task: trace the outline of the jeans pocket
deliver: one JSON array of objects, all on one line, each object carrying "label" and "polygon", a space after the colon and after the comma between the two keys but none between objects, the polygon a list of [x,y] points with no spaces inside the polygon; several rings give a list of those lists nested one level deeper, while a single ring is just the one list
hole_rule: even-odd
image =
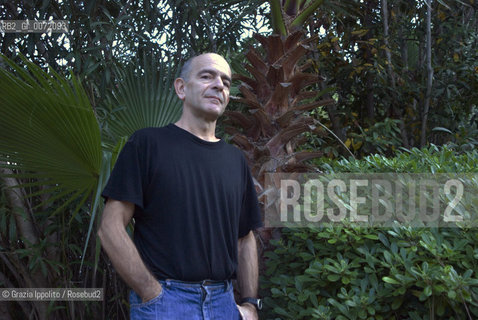
[{"label": "jeans pocket", "polygon": [[130,302],[130,307],[133,308],[137,308],[146,307],[160,302],[164,296],[165,290],[164,286],[162,286],[162,289],[160,293],[155,297],[145,302],[142,302],[142,298],[135,292],[133,290],[131,291]]}]

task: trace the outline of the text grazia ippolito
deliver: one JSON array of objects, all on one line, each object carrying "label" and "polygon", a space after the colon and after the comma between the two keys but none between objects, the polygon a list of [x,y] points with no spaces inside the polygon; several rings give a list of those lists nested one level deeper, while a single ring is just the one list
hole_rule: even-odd
[{"label": "text grazia ippolito", "polygon": [[1,288],[0,301],[72,301],[103,301],[103,288]]},{"label": "text grazia ippolito", "polygon": [[478,223],[476,209],[478,205],[478,174],[402,174],[392,173],[370,174],[341,174],[325,175],[302,173],[278,173],[266,175],[265,224],[269,227],[303,227],[328,223],[357,224],[374,227],[389,227],[397,224],[420,227],[457,226],[477,227]]}]

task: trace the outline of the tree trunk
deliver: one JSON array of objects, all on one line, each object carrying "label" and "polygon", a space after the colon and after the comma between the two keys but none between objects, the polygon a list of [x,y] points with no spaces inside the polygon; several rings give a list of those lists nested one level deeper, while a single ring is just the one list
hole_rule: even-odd
[{"label": "tree trunk", "polygon": [[[5,175],[11,175],[14,173],[11,169],[0,167],[0,173],[3,183],[6,187],[5,192],[7,199],[11,206],[18,230],[18,238],[24,238],[23,245],[27,248],[34,246],[39,242],[31,211],[29,209],[25,204],[23,200],[25,193],[23,189],[18,187],[19,184],[16,178],[2,176]],[[30,283],[32,287],[47,287],[48,281],[38,269],[37,271],[30,274],[25,274],[28,272],[23,272],[23,283]],[[40,320],[47,319],[48,303],[41,301],[31,301],[37,311],[38,317]],[[17,268],[20,267],[17,263]]]},{"label": "tree trunk", "polygon": [[366,105],[366,112],[367,116],[366,116],[370,123],[371,125],[374,121],[375,116],[374,107],[374,95],[373,84],[375,79],[370,74],[367,75],[366,88],[367,91],[366,96],[366,101],[365,99]]},{"label": "tree trunk", "polygon": [[[29,243],[29,245],[34,245],[38,243],[38,238],[36,234],[33,219],[30,212],[23,201],[23,199],[25,196],[23,189],[17,187],[19,184],[16,178],[10,177],[2,177],[3,183],[6,187],[5,192],[7,198],[14,213],[14,214],[20,237],[24,237]],[[12,175],[13,171],[6,168],[0,167],[0,175]]]},{"label": "tree trunk", "polygon": [[[385,53],[387,61],[387,68],[388,74],[390,79],[393,93],[396,93],[396,78],[392,67],[391,48],[389,42],[389,34],[388,11],[388,4],[387,0],[382,0],[382,15],[384,31],[384,35]],[[394,118],[398,119],[399,123],[400,133],[401,133],[402,143],[405,148],[410,148],[409,144],[407,130],[405,126],[404,122],[402,118],[402,113],[395,101],[399,100],[395,97],[393,97],[393,101],[394,101],[391,105],[391,113]]]},{"label": "tree trunk", "polygon": [[422,116],[421,134],[420,145],[422,147],[426,146],[427,141],[426,136],[428,115],[430,106],[431,94],[432,87],[433,81],[433,70],[431,60],[431,41],[432,43],[431,34],[431,24],[432,4],[432,0],[427,0],[426,4],[427,4],[426,32],[426,54],[427,76],[427,83],[425,99]]},{"label": "tree trunk", "polygon": [[388,4],[387,0],[382,0],[382,13],[383,19],[384,35],[385,53],[387,61],[387,68],[392,87],[395,90],[396,85],[395,80],[395,76],[392,68],[391,49],[389,42],[389,33],[388,12]]},{"label": "tree trunk", "polygon": [[[364,20],[364,28],[369,30],[365,36],[364,40],[367,44],[364,45],[365,57],[365,61],[371,65],[374,65],[372,50],[370,49],[374,46],[368,43],[372,37],[373,23],[372,19],[373,17],[373,11],[375,8],[375,3],[371,1],[368,1],[366,14]],[[375,103],[373,86],[376,77],[372,72],[367,72],[366,87],[365,110],[365,117],[370,125],[374,123],[375,113]]]}]

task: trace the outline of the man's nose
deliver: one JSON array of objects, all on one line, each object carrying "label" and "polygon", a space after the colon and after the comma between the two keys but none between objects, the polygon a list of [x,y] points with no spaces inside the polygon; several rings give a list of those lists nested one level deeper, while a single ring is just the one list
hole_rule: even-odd
[{"label": "man's nose", "polygon": [[224,84],[221,77],[215,77],[214,80],[213,84],[213,88],[214,88],[218,90],[223,90],[224,88]]}]

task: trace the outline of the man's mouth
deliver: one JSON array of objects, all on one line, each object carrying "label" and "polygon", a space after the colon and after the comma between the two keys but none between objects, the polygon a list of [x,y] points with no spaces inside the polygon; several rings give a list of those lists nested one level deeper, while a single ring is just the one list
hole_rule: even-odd
[{"label": "man's mouth", "polygon": [[220,98],[212,96],[209,96],[205,98],[216,100],[214,101],[217,101],[220,105],[222,102],[222,100]]}]

